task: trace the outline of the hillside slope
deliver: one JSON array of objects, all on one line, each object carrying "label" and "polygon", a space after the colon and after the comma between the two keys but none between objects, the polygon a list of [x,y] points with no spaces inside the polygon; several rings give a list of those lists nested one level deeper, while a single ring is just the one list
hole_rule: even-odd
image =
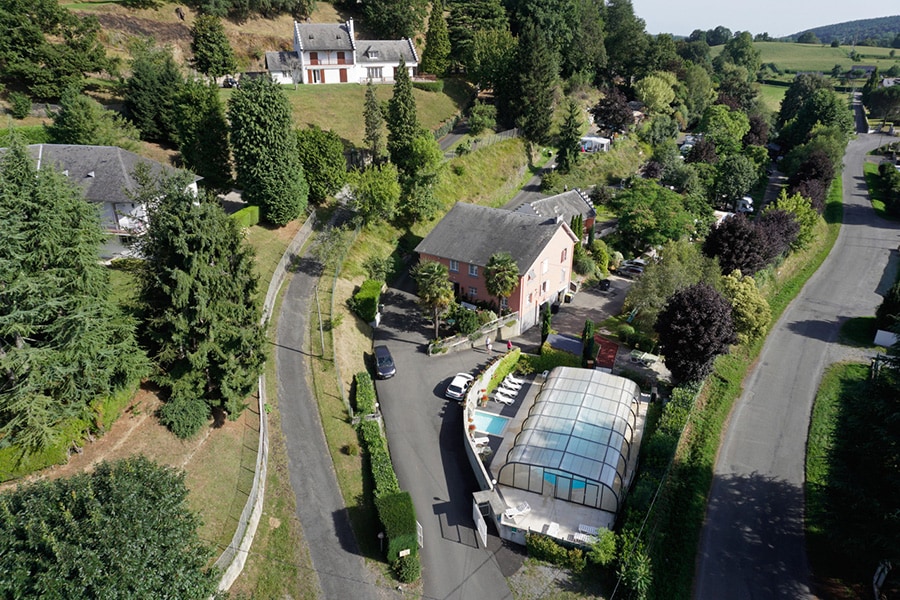
[{"label": "hillside slope", "polygon": [[828,44],[835,40],[842,44],[864,43],[870,40],[880,42],[884,45],[891,45],[900,34],[900,15],[894,16],[858,20],[829,25],[806,30],[794,34],[788,37],[795,40],[804,33],[811,32],[823,43]]}]

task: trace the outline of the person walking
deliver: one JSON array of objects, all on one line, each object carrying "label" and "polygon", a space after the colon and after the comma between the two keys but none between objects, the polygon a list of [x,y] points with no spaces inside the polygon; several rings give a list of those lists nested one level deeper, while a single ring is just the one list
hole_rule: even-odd
[{"label": "person walking", "polygon": [[486,340],[486,350],[488,354],[492,354],[492,345],[491,341],[489,337],[487,337]]},{"label": "person walking", "polygon": [[509,352],[513,349],[513,345],[510,339],[507,342],[507,351]]}]

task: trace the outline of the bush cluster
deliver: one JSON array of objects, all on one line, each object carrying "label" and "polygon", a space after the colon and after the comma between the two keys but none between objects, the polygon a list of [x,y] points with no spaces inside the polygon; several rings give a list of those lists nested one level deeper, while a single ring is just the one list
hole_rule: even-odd
[{"label": "bush cluster", "polygon": [[900,171],[891,163],[881,163],[878,169],[880,177],[880,183],[882,190],[882,196],[885,206],[885,210],[890,214],[896,216],[900,216]]},{"label": "bush cluster", "polygon": [[576,573],[581,573],[586,565],[586,559],[583,552],[580,548],[567,548],[557,543],[553,538],[541,534],[529,533],[526,537],[526,548],[530,557],[546,562],[567,568]]},{"label": "bush cluster", "polygon": [[260,219],[260,211],[259,206],[250,205],[232,214],[231,217],[240,228],[246,229],[258,224]]},{"label": "bush cluster", "polygon": [[355,386],[355,401],[357,413],[363,415],[369,415],[376,412],[376,394],[374,384],[369,373],[364,371],[358,373],[354,376]]},{"label": "bush cluster", "polygon": [[[399,492],[376,499],[376,507],[385,530],[385,535],[388,541],[387,559],[398,571],[398,577],[404,575],[404,571],[408,574],[413,571],[418,571],[418,567],[414,567],[407,564],[411,559],[418,564],[418,552],[416,516],[411,498],[408,492]],[[401,561],[400,552],[406,550],[411,552]]]},{"label": "bush cluster", "polygon": [[443,92],[444,86],[444,80],[437,80],[435,81],[413,81],[412,84],[414,88],[420,89],[425,91],[439,93]]},{"label": "bush cluster", "polygon": [[354,295],[348,302],[350,309],[366,322],[369,323],[375,320],[377,313],[383,281],[371,279],[365,281]]}]

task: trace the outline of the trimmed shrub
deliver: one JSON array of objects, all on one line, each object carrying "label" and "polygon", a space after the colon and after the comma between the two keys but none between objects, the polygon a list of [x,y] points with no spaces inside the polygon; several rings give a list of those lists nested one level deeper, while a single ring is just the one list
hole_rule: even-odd
[{"label": "trimmed shrub", "polygon": [[231,217],[238,225],[240,227],[244,229],[251,227],[259,223],[260,217],[260,207],[251,205],[244,208],[232,214]]},{"label": "trimmed shrub", "polygon": [[471,135],[479,135],[482,131],[496,128],[496,119],[497,111],[495,105],[485,104],[477,101],[471,108],[468,121]]},{"label": "trimmed shrub", "polygon": [[437,80],[435,81],[413,81],[412,84],[414,88],[424,90],[424,91],[440,93],[444,90],[444,84],[443,80]]},{"label": "trimmed shrub", "polygon": [[468,336],[476,331],[479,326],[479,318],[475,311],[470,310],[460,307],[457,308],[454,314],[455,324],[457,331],[462,335]]},{"label": "trimmed shrub", "polygon": [[205,402],[182,395],[177,396],[173,395],[170,399],[166,401],[158,411],[159,423],[170,429],[178,438],[185,439],[192,438],[205,426],[209,419],[209,405]]},{"label": "trimmed shrub", "polygon": [[363,371],[358,373],[354,376],[355,386],[355,401],[357,413],[364,415],[372,414],[376,412],[376,391],[371,377],[368,372]]},{"label": "trimmed shrub", "polygon": [[365,420],[360,422],[359,429],[368,457],[375,487],[374,494],[376,499],[400,492],[399,482],[393,469],[386,441],[382,435],[380,424],[374,420]]},{"label": "trimmed shrub", "polygon": [[364,281],[355,295],[354,293],[351,309],[361,318],[368,323],[374,321],[376,317],[383,281],[371,279]]},{"label": "trimmed shrub", "polygon": [[407,549],[411,551],[409,556],[418,558],[417,529],[415,512],[412,500],[408,492],[398,491],[392,494],[383,496],[376,499],[376,507],[388,541],[387,556],[388,562],[392,564],[398,562],[400,552]]},{"label": "trimmed shrub", "polygon": [[543,192],[550,192],[560,184],[560,175],[554,170],[549,170],[541,176],[540,189]]}]

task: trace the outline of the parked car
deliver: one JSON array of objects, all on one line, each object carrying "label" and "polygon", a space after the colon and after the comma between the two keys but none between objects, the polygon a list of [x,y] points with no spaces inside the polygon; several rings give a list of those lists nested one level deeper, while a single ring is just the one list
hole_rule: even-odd
[{"label": "parked car", "polygon": [[386,345],[374,346],[374,352],[376,364],[376,376],[380,379],[387,379],[394,376],[396,373],[396,369],[394,361],[390,352]]},{"label": "parked car", "polygon": [[473,376],[467,373],[457,373],[447,387],[445,392],[445,396],[450,399],[459,400],[463,399],[474,378]]},{"label": "parked car", "polygon": [[633,266],[624,266],[617,271],[618,274],[624,277],[630,278],[634,278],[638,277],[643,274],[643,269],[639,267]]}]

